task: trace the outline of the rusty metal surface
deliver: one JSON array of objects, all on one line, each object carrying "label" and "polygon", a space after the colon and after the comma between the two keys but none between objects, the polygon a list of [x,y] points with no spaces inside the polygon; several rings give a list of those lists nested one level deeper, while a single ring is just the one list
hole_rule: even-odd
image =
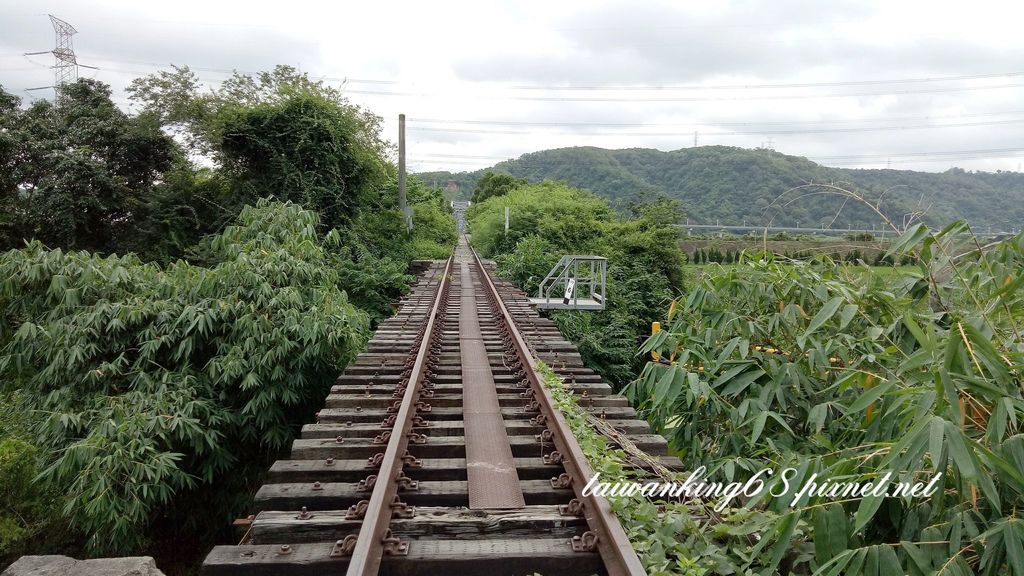
[{"label": "rusty metal surface", "polygon": [[460,271],[459,339],[463,393],[463,415],[465,431],[469,505],[470,509],[518,509],[526,506],[500,407],[494,381],[482,335],[478,310],[471,255],[465,248],[465,240],[461,239],[456,258]]},{"label": "rusty metal surface", "polygon": [[[580,541],[596,548],[600,554],[609,576],[646,575],[645,570],[609,503],[605,498],[592,494],[583,497],[582,489],[594,474],[580,446],[560,411],[555,407],[555,403],[536,368],[536,360],[516,326],[513,316],[505,305],[497,288],[485,271],[484,265],[475,250],[471,248],[476,266],[481,274],[483,286],[490,294],[492,302],[505,322],[509,337],[523,363],[527,377],[533,390],[538,409],[543,416],[555,447],[561,455],[566,470],[572,481],[571,486],[576,494],[577,507],[586,520],[594,535],[584,534]],[[574,540],[573,546],[585,545]]]},{"label": "rusty metal surface", "polygon": [[[216,546],[203,563],[203,576],[251,576],[255,574],[317,576],[324,573],[487,576],[536,573],[575,576],[642,573],[610,551],[616,536],[598,517],[602,504],[576,498],[587,470],[565,439],[551,429],[559,416],[551,412],[534,370],[534,357],[545,360],[580,395],[582,407],[630,435],[631,440],[667,456],[665,439],[649,435],[649,426],[596,374],[586,368],[577,350],[565,340],[551,320],[538,316],[524,293],[484,269],[464,240],[452,259],[427,264],[394,315],[381,323],[366,348],[340,375],[313,422],[304,426],[287,459],[276,461],[254,499],[255,516],[245,520],[246,536],[238,546]],[[492,487],[496,494],[522,493],[526,508],[470,508],[470,458],[486,467],[502,459],[476,451],[492,443],[512,452],[517,489]]]},{"label": "rusty metal surface", "polygon": [[377,476],[378,480],[373,488],[361,527],[358,533],[346,574],[350,576],[372,576],[377,575],[389,536],[389,525],[393,513],[392,504],[398,494],[398,481],[403,475],[404,462],[402,457],[408,446],[427,365],[428,356],[441,303],[446,296],[446,287],[450,281],[453,257],[448,258],[442,280],[439,285],[428,317],[421,334],[421,340],[414,364],[406,386]]}]

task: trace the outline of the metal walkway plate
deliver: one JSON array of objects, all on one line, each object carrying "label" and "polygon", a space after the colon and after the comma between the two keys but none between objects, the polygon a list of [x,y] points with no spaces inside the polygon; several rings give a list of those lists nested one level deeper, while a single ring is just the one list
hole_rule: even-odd
[{"label": "metal walkway plate", "polygon": [[526,506],[505,426],[480,326],[473,277],[468,258],[457,253],[456,260],[460,268],[459,338],[462,367],[463,411],[466,445],[466,461],[470,509],[518,509]]},{"label": "metal walkway plate", "polygon": [[587,298],[571,299],[567,302],[562,298],[553,297],[549,298],[530,297],[528,301],[539,309],[563,309],[578,310],[599,311],[604,309],[602,302],[593,298]]}]

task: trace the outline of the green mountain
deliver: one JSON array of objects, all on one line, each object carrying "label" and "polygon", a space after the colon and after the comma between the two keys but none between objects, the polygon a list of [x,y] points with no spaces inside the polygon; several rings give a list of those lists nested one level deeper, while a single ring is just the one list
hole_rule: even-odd
[{"label": "green mountain", "polygon": [[[938,173],[883,169],[842,169],[825,167],[803,158],[764,149],[707,146],[667,152],[640,148],[613,150],[591,147],[561,148],[526,154],[517,159],[500,162],[490,169],[534,181],[553,179],[590,190],[623,208],[642,198],[663,194],[681,200],[691,223],[728,224],[752,223],[812,227],[830,223],[834,227],[869,228],[880,225],[880,218],[864,205],[817,188],[797,188],[808,184],[833,184],[853,190],[873,202],[890,218],[900,224],[910,213],[923,212],[925,220],[940,225],[964,217],[980,230],[1016,231],[1024,220],[1024,174],[1016,172],[969,172],[956,168]],[[470,172],[431,172],[418,175],[427,183],[447,187],[450,198],[467,199],[485,170]]]}]

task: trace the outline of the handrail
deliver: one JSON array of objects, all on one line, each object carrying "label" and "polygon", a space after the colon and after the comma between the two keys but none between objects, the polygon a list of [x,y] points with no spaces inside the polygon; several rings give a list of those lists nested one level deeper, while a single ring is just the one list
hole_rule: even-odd
[{"label": "handrail", "polygon": [[583,487],[595,475],[579,444],[561,413],[557,408],[551,392],[544,386],[536,367],[536,361],[522,336],[476,251],[470,246],[476,264],[509,330],[515,347],[523,363],[526,375],[552,436],[555,447],[564,457],[563,463],[572,480],[571,485],[577,500],[583,503],[583,514],[589,527],[597,536],[596,545],[609,576],[632,576],[647,575],[645,570],[620,523],[605,498],[593,493],[584,496]]},{"label": "handrail", "polygon": [[381,464],[349,563],[346,575],[351,576],[376,576],[384,553],[384,539],[388,531],[392,515],[391,505],[398,494],[397,479],[402,472],[404,463],[402,456],[408,446],[410,433],[422,382],[434,327],[441,301],[445,296],[445,287],[450,281],[454,253],[448,260],[424,329],[422,339]]},{"label": "handrail", "polygon": [[[605,289],[606,259],[602,257],[585,255],[563,255],[541,282],[538,287],[538,298],[551,300],[553,290],[567,290],[566,286],[570,280],[575,279],[577,283],[569,298],[574,306],[578,306],[582,292],[587,292],[587,296],[592,300],[602,305],[603,310],[606,294]],[[580,264],[590,262],[590,274],[580,279]],[[599,262],[596,271],[594,264]]]}]

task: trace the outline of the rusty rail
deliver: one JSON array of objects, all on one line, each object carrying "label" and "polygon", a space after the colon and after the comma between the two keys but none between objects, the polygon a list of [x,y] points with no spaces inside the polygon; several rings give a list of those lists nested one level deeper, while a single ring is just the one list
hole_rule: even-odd
[{"label": "rusty rail", "polygon": [[405,506],[399,499],[399,483],[408,481],[403,472],[410,438],[413,434],[413,420],[416,415],[429,354],[439,309],[446,298],[451,276],[454,254],[447,262],[428,317],[423,329],[419,349],[404,392],[370,498],[366,507],[364,519],[357,536],[346,574],[350,576],[375,576],[378,572],[384,554],[400,554],[407,550],[408,544],[391,537],[389,525],[394,514],[401,514]]},{"label": "rusty rail", "polygon": [[[586,409],[629,442],[658,457],[661,464],[677,470],[682,463],[668,455],[668,446],[607,383],[584,365],[577,349],[561,335],[552,321],[538,316],[524,293],[489,272],[479,257],[462,239],[452,259],[427,265],[394,317],[383,322],[363,353],[338,377],[314,423],[304,425],[287,458],[276,460],[254,498],[255,514],[244,521],[247,534],[240,544],[215,546],[202,565],[203,576],[315,576],[323,573],[492,576],[509,573],[634,575],[645,573],[607,501],[580,493],[593,472],[537,370],[537,361],[545,361],[579,395]],[[483,507],[473,509],[473,468],[499,463],[497,458],[474,456],[474,450],[507,442],[523,502],[507,507],[489,499]],[[474,414],[498,413],[505,438],[472,422]],[[497,397],[482,403],[473,398],[472,386],[493,387]],[[485,480],[483,489],[509,493],[495,481]]]},{"label": "rusty rail", "polygon": [[595,494],[583,495],[583,488],[594,473],[576,439],[560,411],[556,408],[554,399],[549,390],[545,387],[536,367],[536,361],[515,323],[513,316],[505,305],[497,288],[487,272],[477,252],[471,248],[475,264],[480,271],[488,291],[488,296],[500,312],[513,344],[521,359],[540,414],[536,420],[550,429],[553,442],[571,479],[571,486],[576,496],[569,508],[580,508],[591,530],[581,537],[574,537],[574,546],[587,547],[595,546],[601,557],[609,576],[646,575],[645,570],[622,527],[606,499]]}]

